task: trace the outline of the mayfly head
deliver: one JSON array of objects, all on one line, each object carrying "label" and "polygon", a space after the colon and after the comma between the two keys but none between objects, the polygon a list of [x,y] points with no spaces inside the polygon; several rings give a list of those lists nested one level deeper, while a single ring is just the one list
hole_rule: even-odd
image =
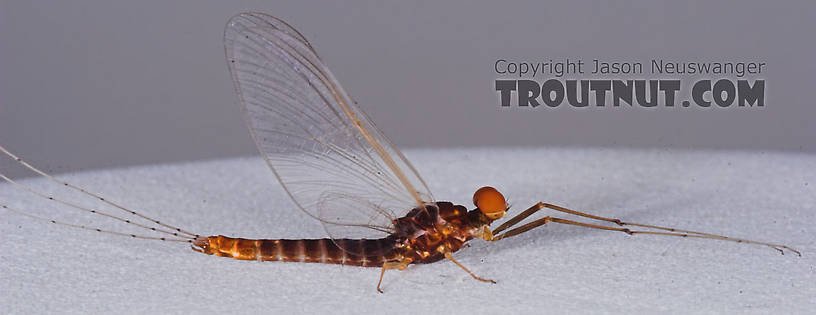
[{"label": "mayfly head", "polygon": [[492,220],[496,220],[501,218],[505,215],[508,208],[506,201],[503,195],[493,187],[486,186],[479,189],[474,193],[473,200],[475,206],[488,218]]}]

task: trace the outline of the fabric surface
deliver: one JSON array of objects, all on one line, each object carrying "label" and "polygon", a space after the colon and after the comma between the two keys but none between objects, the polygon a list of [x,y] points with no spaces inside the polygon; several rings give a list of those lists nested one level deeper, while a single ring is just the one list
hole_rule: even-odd
[{"label": "fabric surface", "polygon": [[[802,258],[765,247],[719,241],[636,235],[551,224],[493,244],[478,240],[453,256],[481,277],[497,280],[495,285],[475,281],[453,264],[445,261],[386,273],[383,283],[384,295],[375,291],[380,269],[316,264],[240,261],[193,253],[187,244],[134,239],[59,226],[0,210],[0,314],[44,313],[302,313],[477,314],[554,313],[807,313],[816,308],[815,248],[816,194],[816,156],[796,153],[565,148],[532,149],[484,148],[439,150],[426,149],[405,151],[437,198],[469,206],[473,191],[486,184],[503,192],[512,205],[510,217],[539,200],[631,222],[654,224],[787,244],[802,251]],[[319,223],[296,209],[260,157],[88,171],[57,176],[123,205],[203,235],[223,235],[252,238],[321,238],[327,236]],[[40,216],[121,231],[142,232],[103,217],[86,215],[4,184],[0,184],[0,202]],[[97,201],[38,177],[19,181],[72,202],[116,212]],[[546,210],[543,214],[588,221]]]}]

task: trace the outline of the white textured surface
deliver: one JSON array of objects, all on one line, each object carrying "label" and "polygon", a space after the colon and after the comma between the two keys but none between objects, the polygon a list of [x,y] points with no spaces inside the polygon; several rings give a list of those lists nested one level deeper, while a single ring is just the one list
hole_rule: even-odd
[{"label": "white textured surface", "polygon": [[[540,200],[635,222],[659,224],[789,244],[803,251],[803,257],[781,255],[769,248],[716,241],[628,235],[569,226],[546,226],[520,236],[490,244],[478,240],[455,256],[478,274],[499,281],[495,286],[475,281],[451,263],[442,262],[386,273],[383,295],[375,292],[378,269],[312,264],[239,261],[198,254],[182,244],[134,240],[47,224],[7,212],[0,212],[0,313],[204,313],[227,312],[250,313],[378,313],[401,314],[434,313],[614,313],[633,312],[702,313],[807,313],[816,308],[816,278],[814,274],[816,222],[816,155],[739,152],[697,152],[594,149],[463,149],[459,150],[413,150],[406,153],[425,178],[437,198],[467,205],[473,191],[483,185],[493,185],[503,191],[517,211]],[[259,157],[172,165],[150,166],[69,174],[60,177],[130,207],[202,234],[274,238],[324,238],[320,224],[296,210]],[[50,217],[122,229],[117,224],[81,215],[0,183],[0,201]],[[22,181],[39,189],[54,191],[69,200],[96,206],[96,202],[39,179]]]}]

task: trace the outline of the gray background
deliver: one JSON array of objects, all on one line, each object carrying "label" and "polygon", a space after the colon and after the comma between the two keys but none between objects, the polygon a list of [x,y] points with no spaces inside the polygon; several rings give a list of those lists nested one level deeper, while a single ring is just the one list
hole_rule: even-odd
[{"label": "gray background", "polygon": [[[475,4],[467,2],[359,2],[338,4],[303,1],[232,1],[228,3],[132,1],[111,4],[106,1],[3,1],[0,5],[0,144],[53,171],[60,171],[256,154],[238,109],[223,55],[221,33],[228,18],[239,11],[256,10],[279,16],[306,35],[349,92],[397,144],[404,147],[479,146],[614,146],[805,151],[816,151],[813,102],[814,6],[812,1],[769,2],[759,1],[660,3],[645,1],[594,4],[577,1],[561,4],[534,1]],[[767,62],[768,95],[765,109],[576,109],[564,106],[557,109],[501,109],[493,85],[493,64],[497,58],[539,60],[562,57],[618,59],[659,57],[683,60],[754,60]]]}]

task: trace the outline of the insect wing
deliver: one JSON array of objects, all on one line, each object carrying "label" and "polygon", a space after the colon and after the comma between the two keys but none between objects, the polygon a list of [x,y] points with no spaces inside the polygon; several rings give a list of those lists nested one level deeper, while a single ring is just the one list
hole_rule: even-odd
[{"label": "insect wing", "polygon": [[227,60],[246,120],[256,144],[270,167],[299,208],[322,222],[328,233],[334,238],[350,237],[373,238],[392,231],[392,220],[413,208],[434,200],[425,183],[410,164],[364,113],[354,104],[302,35],[287,24],[274,17],[258,13],[243,13],[232,18],[227,25],[224,37]]}]

